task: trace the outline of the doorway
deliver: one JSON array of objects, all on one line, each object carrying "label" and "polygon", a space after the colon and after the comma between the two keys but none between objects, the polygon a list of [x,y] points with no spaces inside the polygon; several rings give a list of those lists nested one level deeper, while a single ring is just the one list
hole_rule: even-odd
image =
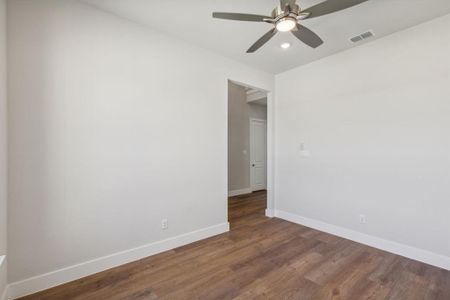
[{"label": "doorway", "polygon": [[261,217],[265,218],[267,206],[268,168],[267,156],[268,144],[268,107],[267,102],[268,95],[266,91],[235,82],[229,81],[228,87],[228,207],[229,221],[232,229],[238,224],[243,224],[248,220]]}]

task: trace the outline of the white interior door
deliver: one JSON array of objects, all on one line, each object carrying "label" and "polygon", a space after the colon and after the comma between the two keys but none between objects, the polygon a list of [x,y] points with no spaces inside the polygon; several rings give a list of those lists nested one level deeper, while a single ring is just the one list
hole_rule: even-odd
[{"label": "white interior door", "polygon": [[267,154],[266,156],[267,148],[267,125],[265,120],[251,119],[250,122],[250,179],[252,191],[254,191],[266,189],[267,175],[266,166]]}]

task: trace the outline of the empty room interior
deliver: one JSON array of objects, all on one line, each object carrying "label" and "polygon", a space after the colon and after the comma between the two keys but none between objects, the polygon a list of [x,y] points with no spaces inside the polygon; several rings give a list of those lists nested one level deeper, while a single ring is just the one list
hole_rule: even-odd
[{"label": "empty room interior", "polygon": [[210,299],[339,300],[450,300],[450,0],[169,0],[0,0],[0,300],[102,300]]}]

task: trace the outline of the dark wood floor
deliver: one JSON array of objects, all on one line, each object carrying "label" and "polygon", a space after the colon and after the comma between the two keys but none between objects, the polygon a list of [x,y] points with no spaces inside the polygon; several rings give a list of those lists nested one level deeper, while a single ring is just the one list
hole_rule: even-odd
[{"label": "dark wood floor", "polygon": [[229,215],[232,231],[107,271],[30,296],[24,299],[172,299],[347,299],[355,300],[368,299],[393,299],[397,300],[432,299],[450,300],[450,272],[372,248],[276,218],[270,219],[264,216],[266,201],[264,191],[253,194],[230,198],[229,203]]}]

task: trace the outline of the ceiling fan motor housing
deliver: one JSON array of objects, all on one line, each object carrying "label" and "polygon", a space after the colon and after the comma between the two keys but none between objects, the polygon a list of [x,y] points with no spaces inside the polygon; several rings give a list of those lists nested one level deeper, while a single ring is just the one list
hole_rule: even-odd
[{"label": "ceiling fan motor housing", "polygon": [[300,11],[300,7],[296,4],[292,6],[291,5],[287,5],[285,9],[283,9],[279,6],[276,7],[272,12],[272,17],[275,19],[282,17],[286,15],[293,14],[298,15]]}]

